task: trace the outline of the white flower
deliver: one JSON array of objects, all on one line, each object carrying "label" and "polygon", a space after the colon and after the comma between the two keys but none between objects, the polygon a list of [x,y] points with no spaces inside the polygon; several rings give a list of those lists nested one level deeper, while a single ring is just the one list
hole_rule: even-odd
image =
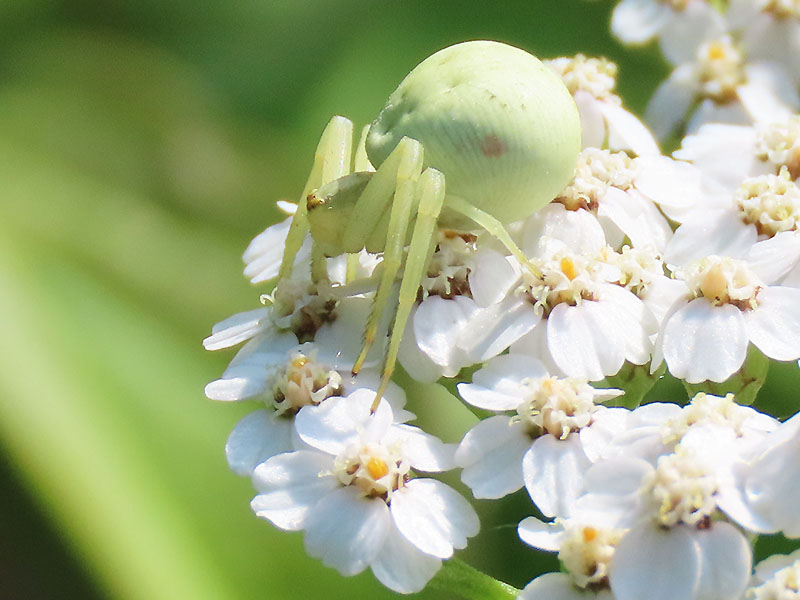
[{"label": "white flower", "polygon": [[618,600],[638,600],[642,598],[657,600],[724,600],[738,597],[745,588],[750,574],[751,554],[747,539],[735,526],[719,518],[716,498],[720,485],[713,468],[713,457],[700,456],[679,444],[673,453],[660,456],[655,465],[633,456],[618,456],[596,462],[585,474],[585,494],[576,500],[572,513],[576,520],[606,527],[628,529],[616,546],[609,573],[610,588]]},{"label": "white flower", "polygon": [[[672,231],[667,221],[652,201],[641,193],[634,185],[636,174],[636,163],[623,152],[611,152],[594,148],[585,148],[579,156],[573,180],[554,201],[573,211],[584,209],[596,216],[603,227],[606,237],[615,248],[619,248],[626,238],[637,248],[651,247],[662,250],[672,235]],[[530,219],[528,227],[547,218],[543,215]],[[535,240],[536,232],[527,231],[526,238]],[[546,208],[545,211],[555,212],[554,208]],[[525,246],[529,248],[533,245],[528,241]]]},{"label": "white flower", "polygon": [[788,555],[773,555],[760,562],[756,565],[754,579],[743,598],[750,600],[796,600],[800,595],[800,549]]},{"label": "white flower", "polygon": [[[477,238],[470,234],[442,231],[426,275],[421,284],[422,301],[413,308],[400,347],[399,360],[411,376],[418,381],[431,382],[443,377],[453,377],[463,368],[482,362],[501,352],[536,323],[535,316],[519,310],[516,315],[509,312],[510,301],[506,297],[519,273],[506,256],[492,247],[488,237]],[[500,330],[493,327],[501,317],[505,320],[506,326]]]},{"label": "white flower", "polygon": [[675,273],[685,282],[688,292],[684,299],[675,303],[663,322],[656,344],[652,365],[653,370],[664,360],[673,375],[690,383],[699,383],[706,380],[721,382],[733,375],[744,363],[749,343],[753,343],[765,355],[776,360],[792,360],[800,357],[800,290],[781,286],[766,286],[744,262],[724,257],[711,256]]},{"label": "white flower", "polygon": [[800,412],[784,423],[762,441],[760,446],[756,448],[746,468],[739,471],[740,487],[744,494],[747,507],[758,515],[766,523],[761,530],[767,532],[782,531],[787,537],[800,538],[800,513],[797,509],[797,500],[800,496]]},{"label": "white flower", "polygon": [[[361,343],[358,332],[369,307],[369,300],[364,298],[348,298],[336,303],[336,309],[329,312],[324,303],[312,296],[312,304],[323,306],[324,321],[313,334],[315,341],[298,344],[298,334],[278,328],[272,315],[274,306],[236,315],[215,326],[212,335],[203,342],[207,349],[214,350],[232,346],[249,339],[236,355],[220,378],[209,383],[204,390],[208,398],[221,401],[257,400],[265,403],[265,409],[255,411],[238,422],[226,442],[226,455],[231,469],[239,475],[249,476],[257,464],[276,454],[299,448],[294,428],[294,416],[305,407],[316,405],[331,397],[346,395],[359,388],[377,390],[380,378],[374,368],[363,369],[355,379],[350,372]],[[405,395],[402,388],[391,382],[384,395],[402,422],[414,416],[403,410]],[[316,319],[307,303],[297,311],[300,331],[311,332]],[[277,320],[291,326],[292,318],[284,316]],[[373,353],[371,363],[376,361]]]},{"label": "white flower", "polygon": [[[680,64],[652,96],[646,111],[646,119],[657,137],[662,139],[671,134],[692,110],[685,131],[692,133],[705,123],[714,122],[745,124],[774,121],[787,118],[800,107],[800,97],[784,68],[777,63],[749,61],[741,49],[735,45],[731,37],[727,35],[720,38],[706,42],[699,47],[693,61]],[[699,102],[697,109],[692,107]]]},{"label": "white flower", "polygon": [[[615,251],[605,245],[603,231],[596,219],[586,211],[568,211],[553,203],[527,223],[522,246],[540,274],[534,275],[523,268],[511,295],[509,313],[516,316],[517,311],[535,315],[537,320],[532,329],[512,345],[513,351],[530,355],[542,361],[550,372],[595,381],[617,373],[626,360],[634,364],[645,364],[649,360],[652,347],[650,337],[657,329],[658,325],[653,315],[638,296],[624,285],[629,282],[628,276],[611,256]],[[496,326],[501,329],[507,324],[501,319]]]},{"label": "white flower", "polygon": [[710,3],[703,0],[623,0],[615,8],[612,14],[611,29],[615,36],[625,43],[634,44],[643,44],[657,36],[665,57],[674,64],[682,63],[689,59],[700,44],[706,40],[721,34],[725,28],[725,23],[723,18]]},{"label": "white flower", "polygon": [[521,539],[533,547],[548,551],[558,551],[558,558],[566,572],[546,574],[535,579],[525,587],[519,597],[524,600],[536,600],[540,598],[556,598],[562,600],[612,600],[614,596],[608,586],[608,578],[616,546],[624,533],[623,529],[600,527],[570,519],[558,519],[553,523],[544,523],[530,516],[519,524],[518,531]]},{"label": "white flower", "polygon": [[729,193],[712,179],[705,177],[703,171],[690,163],[661,156],[648,156],[635,159],[635,176],[632,184],[642,194],[656,204],[669,219],[680,223],[689,214],[698,207],[724,207],[729,201]]},{"label": "white flower", "polygon": [[373,415],[370,410],[374,395],[358,391],[347,398],[337,398],[303,411],[297,417],[297,434],[311,448],[275,456],[256,467],[253,480],[258,492],[251,504],[256,514],[287,530],[304,530],[307,552],[345,575],[353,575],[369,567],[384,585],[403,594],[421,590],[440,567],[442,559],[450,558],[455,550],[465,546],[467,539],[478,532],[478,518],[469,503],[450,487],[434,479],[414,477],[414,471],[441,471],[452,467],[452,448],[414,427],[395,424],[391,408],[383,400]]},{"label": "white flower", "polygon": [[749,55],[755,58],[781,62],[790,70],[796,82],[800,82],[800,65],[796,59],[800,51],[800,4],[795,0],[731,0],[726,15],[732,27],[736,29]]},{"label": "white flower", "polygon": [[624,420],[625,409],[609,409],[595,404],[622,394],[619,390],[596,390],[582,380],[551,377],[540,362],[527,356],[510,354],[497,357],[475,373],[471,384],[459,384],[458,389],[464,400],[476,407],[497,412],[514,411],[514,416],[499,415],[482,420],[465,435],[456,453],[456,463],[463,468],[462,479],[472,490],[476,498],[499,498],[517,490],[524,484],[534,502],[544,515],[568,515],[570,503],[581,489],[583,472]]},{"label": "white flower", "polygon": [[684,138],[680,149],[673,154],[677,158],[690,161],[708,176],[731,192],[735,190],[745,178],[766,174],[778,174],[784,166],[795,181],[800,180],[800,115],[794,114],[782,120],[777,119],[755,125],[737,125],[718,123],[704,124],[695,133]]},{"label": "white flower", "polygon": [[665,250],[665,259],[668,264],[681,266],[710,255],[723,255],[747,260],[755,272],[767,283],[779,281],[795,268],[800,258],[800,232],[797,227],[800,222],[800,189],[789,177],[788,171],[784,168],[779,175],[768,174],[746,179],[731,196],[727,206],[707,209],[700,207],[686,215]]},{"label": "white flower", "polygon": [[560,76],[574,98],[580,114],[582,130],[582,148],[608,148],[612,150],[630,150],[638,155],[659,154],[658,146],[650,132],[637,117],[622,107],[620,97],[613,92],[616,82],[617,66],[604,58],[588,58],[581,53],[572,58],[566,57],[545,61]]}]

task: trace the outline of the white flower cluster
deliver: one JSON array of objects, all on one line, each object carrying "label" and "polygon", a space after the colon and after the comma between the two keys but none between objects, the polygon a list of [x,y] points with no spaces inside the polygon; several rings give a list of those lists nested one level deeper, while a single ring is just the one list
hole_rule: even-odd
[{"label": "white flower cluster", "polygon": [[659,138],[671,135],[688,118],[687,131],[692,133],[705,123],[766,123],[785,118],[800,108],[798,89],[800,78],[800,5],[793,0],[622,0],[615,8],[612,18],[612,32],[625,43],[638,44],[657,39],[665,57],[674,67],[674,71],[653,95],[647,110],[647,120]]},{"label": "white flower cluster", "polygon": [[[475,499],[498,499],[524,488],[538,514],[519,523],[519,537],[538,550],[557,553],[563,571],[538,577],[519,593],[520,599],[727,600],[800,598],[800,555],[774,556],[753,567],[753,539],[761,534],[800,539],[800,413],[783,422],[745,405],[764,381],[764,372],[753,374],[750,362],[800,360],[800,61],[800,5],[795,1],[733,0],[724,14],[704,0],[621,0],[614,13],[612,29],[625,42],[642,43],[656,37],[675,70],[651,101],[650,126],[661,137],[676,132],[692,108],[678,152],[664,157],[650,131],[614,94],[616,67],[606,60],[579,56],[548,61],[574,96],[583,125],[583,147],[571,183],[544,209],[507,229],[529,262],[524,264],[487,232],[440,230],[400,344],[398,360],[410,377],[424,384],[455,377],[460,398],[482,417],[455,446],[411,425],[404,389],[392,382],[374,408],[388,326],[385,322],[357,377],[352,376],[381,271],[381,256],[365,253],[326,259],[327,279],[312,278],[310,237],[298,255],[292,277],[281,280],[261,308],[233,316],[214,327],[204,344],[210,351],[244,344],[221,377],[205,387],[208,398],[225,401],[256,400],[264,405],[237,424],[225,447],[231,468],[254,482],[253,511],[283,530],[303,531],[307,552],[347,576],[370,569],[381,583],[400,593],[418,592],[479,528],[476,512],[462,494],[430,475],[457,468]],[[254,283],[277,276],[289,219],[260,233],[245,252],[245,273]],[[692,390],[687,406],[641,399],[665,370]]]}]

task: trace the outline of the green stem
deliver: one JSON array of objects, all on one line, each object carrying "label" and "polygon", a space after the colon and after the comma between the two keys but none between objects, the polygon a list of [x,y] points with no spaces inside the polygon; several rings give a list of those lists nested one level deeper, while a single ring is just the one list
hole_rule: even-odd
[{"label": "green stem", "polygon": [[517,597],[519,590],[484,573],[472,567],[463,561],[454,558],[443,562],[442,567],[437,574],[428,584],[430,588],[453,594],[457,594],[466,600],[510,600]]}]

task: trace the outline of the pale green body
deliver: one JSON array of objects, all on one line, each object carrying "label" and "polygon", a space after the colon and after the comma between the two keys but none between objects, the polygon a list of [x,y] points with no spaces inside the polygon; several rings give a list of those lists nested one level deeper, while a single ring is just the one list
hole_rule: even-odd
[{"label": "pale green body", "polygon": [[366,141],[366,151],[372,163],[379,167],[404,136],[420,141],[425,149],[424,165],[435,167],[447,177],[447,196],[458,196],[505,223],[523,219],[551,201],[570,181],[581,144],[581,130],[578,112],[572,97],[558,75],[529,53],[514,47],[491,41],[473,41],[445,48],[423,61],[400,84],[371,126]]},{"label": "pale green body", "polygon": [[357,372],[376,335],[378,322],[405,259],[398,306],[385,361],[379,398],[392,373],[401,336],[433,248],[434,228],[468,229],[483,228],[500,240],[527,268],[534,269],[503,228],[503,224],[526,218],[551,201],[570,182],[580,148],[581,133],[577,107],[558,76],[525,51],[493,41],[465,42],[437,52],[414,69],[391,96],[362,141],[376,172],[369,172],[362,146],[356,152],[356,173],[351,173],[352,123],[335,116],[322,135],[306,190],[307,202],[301,202],[290,230],[279,279],[287,276],[306,231],[310,228],[314,244],[313,276],[325,277],[320,257],[361,251],[384,252],[383,264],[372,313],[366,327],[364,348],[352,371]]}]

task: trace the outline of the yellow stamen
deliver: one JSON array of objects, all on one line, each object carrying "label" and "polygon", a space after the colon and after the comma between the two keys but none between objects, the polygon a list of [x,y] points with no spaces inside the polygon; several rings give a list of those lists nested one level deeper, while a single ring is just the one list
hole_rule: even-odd
[{"label": "yellow stamen", "polygon": [[388,467],[384,461],[375,457],[369,459],[367,465],[367,469],[370,475],[373,479],[377,480],[381,478],[387,474],[389,470]]},{"label": "yellow stamen", "polygon": [[567,278],[571,281],[575,279],[578,274],[574,264],[572,260],[567,257],[561,258],[560,266],[561,270]]}]

